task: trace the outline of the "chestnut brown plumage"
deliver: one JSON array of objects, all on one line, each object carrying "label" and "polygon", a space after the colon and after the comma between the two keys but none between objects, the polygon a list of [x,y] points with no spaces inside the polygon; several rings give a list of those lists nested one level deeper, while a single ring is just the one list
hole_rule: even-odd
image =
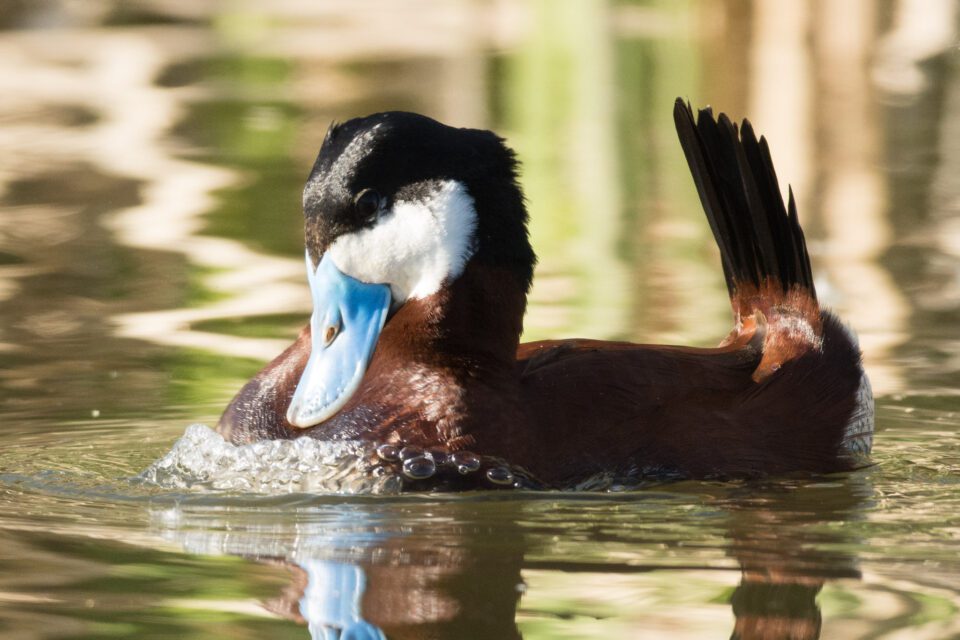
[{"label": "chestnut brown plumage", "polygon": [[[245,386],[226,410],[218,428],[235,443],[270,438],[360,439],[452,451],[467,449],[526,468],[546,486],[570,487],[601,474],[628,477],[732,478],[795,472],[830,472],[864,465],[872,437],[873,407],[857,344],[850,331],[817,303],[806,246],[791,192],[785,207],[765,139],[756,137],[748,121],[738,128],[725,116],[702,110],[696,118],[688,105],[678,99],[674,112],[679,138],[719,249],[736,326],[718,348],[704,349],[584,340],[562,340],[519,344],[530,269],[515,269],[505,261],[470,259],[461,275],[430,296],[406,301],[385,324],[361,386],[337,415],[307,430],[292,428],[283,416],[311,348],[308,327],[295,343]],[[496,256],[496,225],[482,225],[486,256]],[[477,177],[477,184],[515,180],[513,165],[497,169],[496,178]],[[498,200],[475,193],[478,218],[491,215],[481,205]],[[508,206],[526,223],[520,191]]]}]

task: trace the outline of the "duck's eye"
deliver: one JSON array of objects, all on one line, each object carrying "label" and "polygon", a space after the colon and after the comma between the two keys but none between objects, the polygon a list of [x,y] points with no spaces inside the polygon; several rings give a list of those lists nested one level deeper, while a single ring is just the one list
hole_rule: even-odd
[{"label": "duck's eye", "polygon": [[365,189],[356,196],[354,203],[355,209],[362,219],[366,220],[374,217],[380,210],[382,199],[379,193],[371,189]]}]

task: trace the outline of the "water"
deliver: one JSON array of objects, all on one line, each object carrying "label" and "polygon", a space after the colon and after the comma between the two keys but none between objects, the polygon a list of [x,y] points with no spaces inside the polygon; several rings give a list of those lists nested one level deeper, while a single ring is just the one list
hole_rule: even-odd
[{"label": "water", "polygon": [[[395,638],[626,638],[649,637],[960,638],[960,179],[960,102],[954,2],[929,2],[923,15],[905,11],[906,3],[752,3],[745,0],[695,3],[379,2],[278,2],[270,8],[237,3],[125,2],[9,1],[0,8],[0,570],[0,637],[333,637],[344,628]],[[217,486],[207,480],[147,484],[139,477],[195,423],[213,424],[235,390],[295,335],[310,310],[303,274],[299,190],[329,120],[390,108],[418,110],[450,123],[495,128],[520,152],[540,263],[526,323],[527,339],[573,335],[707,345],[725,335],[730,319],[717,258],[669,120],[677,94],[750,119],[768,136],[782,181],[795,185],[821,297],[858,331],[878,402],[874,466],[850,474],[744,483],[677,482],[617,493],[478,492],[467,495],[340,495],[302,490],[317,488],[266,464],[263,487]],[[334,490],[340,468],[319,466],[307,473]]]}]

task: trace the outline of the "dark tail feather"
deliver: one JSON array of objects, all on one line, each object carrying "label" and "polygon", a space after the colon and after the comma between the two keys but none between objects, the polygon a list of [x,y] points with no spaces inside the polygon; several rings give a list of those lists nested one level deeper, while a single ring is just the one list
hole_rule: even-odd
[{"label": "dark tail feather", "polygon": [[778,287],[785,293],[799,287],[815,302],[816,297],[804,235],[799,225],[792,189],[789,194],[788,207],[784,204],[766,140],[762,136],[758,141],[749,121],[744,120],[740,129],[723,113],[715,120],[710,108],[700,110],[696,121],[689,104],[678,98],[675,104],[674,117],[679,138],[710,225],[721,253],[724,272],[731,298],[749,284],[756,290],[770,286]]},{"label": "dark tail feather", "polygon": [[762,358],[751,376],[757,384],[743,399],[744,420],[750,422],[749,439],[765,438],[756,455],[759,461],[767,461],[773,450],[782,454],[788,468],[815,469],[819,459],[836,464],[838,454],[849,467],[861,465],[872,444],[873,400],[869,382],[861,366],[860,352],[854,336],[829,312],[821,311],[816,299],[809,258],[791,190],[785,207],[766,140],[757,138],[747,119],[739,129],[724,113],[715,119],[710,109],[700,110],[696,119],[689,104],[677,99],[674,112],[677,131],[706,215],[722,256],[723,268],[738,323],[724,344],[743,344],[762,332]]}]

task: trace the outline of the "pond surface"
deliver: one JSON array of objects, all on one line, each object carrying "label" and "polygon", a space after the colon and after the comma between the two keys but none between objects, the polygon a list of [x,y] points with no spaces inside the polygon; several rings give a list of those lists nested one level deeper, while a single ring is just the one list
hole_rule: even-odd
[{"label": "pond surface", "polygon": [[[930,2],[920,17],[905,2],[817,4],[758,2],[362,2],[195,3],[170,0],[87,3],[9,0],[0,12],[0,622],[1,637],[462,638],[960,638],[960,71],[954,2]],[[329,121],[389,108],[419,111],[455,125],[493,128],[508,138],[522,159],[539,266],[526,324],[526,339],[573,336],[708,345],[725,336],[730,320],[719,260],[673,132],[670,107],[678,94],[752,121],[768,137],[780,175],[797,193],[821,297],[858,331],[879,404],[873,466],[851,474],[742,483],[683,482],[620,493],[475,493],[467,495],[359,496],[159,488],[136,479],[195,423],[212,424],[239,386],[291,340],[310,312],[302,268],[300,189]]]}]

